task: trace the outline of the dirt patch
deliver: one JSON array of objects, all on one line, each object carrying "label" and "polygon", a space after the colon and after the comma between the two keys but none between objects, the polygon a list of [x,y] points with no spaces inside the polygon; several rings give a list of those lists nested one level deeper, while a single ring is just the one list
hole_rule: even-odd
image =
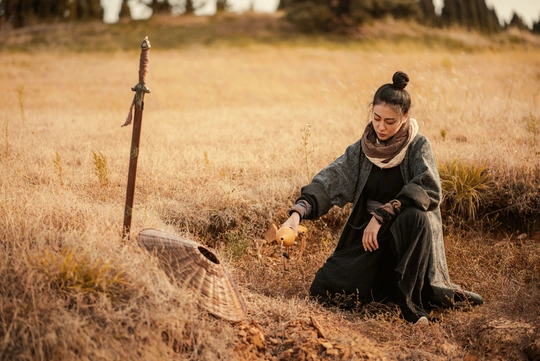
[{"label": "dirt patch", "polygon": [[263,327],[254,321],[249,324],[240,324],[238,334],[239,340],[236,346],[237,352],[246,360],[258,359],[263,358],[267,360],[309,360],[332,359],[344,360],[355,359],[379,359],[384,357],[384,351],[367,338],[361,335],[356,335],[353,340],[339,337],[343,330],[335,325],[327,323],[323,314],[314,315],[306,319],[298,319],[283,323],[280,330],[266,333]]}]

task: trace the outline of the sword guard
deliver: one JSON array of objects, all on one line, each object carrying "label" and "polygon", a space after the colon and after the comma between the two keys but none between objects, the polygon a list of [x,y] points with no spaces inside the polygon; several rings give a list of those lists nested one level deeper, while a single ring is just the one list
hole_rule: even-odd
[{"label": "sword guard", "polygon": [[138,92],[151,93],[151,91],[145,84],[139,83],[130,89],[132,89],[132,91]]}]

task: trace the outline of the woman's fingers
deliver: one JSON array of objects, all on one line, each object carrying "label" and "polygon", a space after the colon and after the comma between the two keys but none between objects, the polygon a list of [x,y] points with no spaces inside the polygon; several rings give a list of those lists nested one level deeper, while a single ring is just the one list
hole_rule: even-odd
[{"label": "woman's fingers", "polygon": [[366,241],[363,242],[364,250],[366,251],[370,251],[371,253],[371,249],[369,243]]},{"label": "woman's fingers", "polygon": [[368,232],[369,233],[364,233],[362,241],[364,248],[364,250],[372,252],[378,249],[378,242],[376,237],[377,236],[373,234]]},{"label": "woman's fingers", "polygon": [[366,227],[364,231],[362,242],[365,250],[371,252],[377,250],[378,246],[377,235],[381,226],[375,218],[376,217],[372,217],[372,218]]},{"label": "woman's fingers", "polygon": [[367,234],[364,234],[363,241],[364,250],[372,252],[372,246],[370,238],[371,238],[371,235]]},{"label": "woman's fingers", "polygon": [[378,249],[378,242],[376,238],[377,237],[373,237],[372,242],[372,249],[373,251]]}]

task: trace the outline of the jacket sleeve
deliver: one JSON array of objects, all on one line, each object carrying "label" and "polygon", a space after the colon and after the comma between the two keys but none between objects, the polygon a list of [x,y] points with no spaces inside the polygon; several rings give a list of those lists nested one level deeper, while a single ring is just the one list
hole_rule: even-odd
[{"label": "jacket sleeve", "polygon": [[312,206],[309,214],[305,214],[303,218],[310,219],[315,219],[324,215],[334,206],[342,207],[348,203],[353,201],[355,189],[357,184],[360,166],[360,153],[361,149],[360,140],[346,148],[345,153],[339,157],[333,162],[318,173],[313,179],[311,183],[302,188],[301,193],[301,197],[296,201],[305,200]]},{"label": "jacket sleeve", "polygon": [[410,153],[408,159],[409,164],[408,169],[410,176],[410,180],[402,189],[396,198],[400,201],[403,207],[407,207],[414,206],[424,211],[431,211],[439,206],[442,196],[442,192],[438,169],[429,140],[422,135],[419,140],[411,145]]}]

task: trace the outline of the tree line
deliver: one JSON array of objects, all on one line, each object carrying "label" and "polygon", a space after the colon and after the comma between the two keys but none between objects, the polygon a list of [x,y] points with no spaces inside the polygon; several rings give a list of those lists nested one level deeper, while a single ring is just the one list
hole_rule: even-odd
[{"label": "tree line", "polygon": [[[104,11],[100,0],[0,0],[0,25],[7,23],[14,27],[23,27],[29,24],[34,23],[60,21],[102,20],[104,15]],[[166,12],[170,11],[170,4],[165,0],[152,0],[149,5],[152,9],[154,14]],[[127,0],[121,0],[121,4],[119,14],[120,19],[131,15]],[[187,0],[190,4],[191,0]]]},{"label": "tree line", "polygon": [[[501,25],[495,11],[487,6],[485,0],[445,0],[441,14],[436,14],[433,0],[280,0],[279,8],[286,13],[286,18],[304,31],[313,32],[342,32],[368,22],[390,16],[397,19],[409,19],[431,26],[442,27],[456,25],[486,33],[496,33],[508,27],[514,27],[540,34],[540,17],[530,30],[522,18],[515,13],[509,23]],[[0,25],[9,24],[14,27],[22,27],[32,23],[52,21],[75,21],[95,19],[103,19],[103,9],[99,0],[0,0]],[[172,7],[168,0],[152,0],[148,6],[152,8],[153,13],[171,13]],[[119,17],[130,17],[130,11],[126,0],[122,0]],[[193,0],[185,0],[185,13],[189,14],[195,11]],[[217,0],[218,11],[227,10],[227,0]]]},{"label": "tree line", "polygon": [[540,17],[530,30],[521,17],[514,12],[512,19],[509,23],[501,25],[494,9],[489,8],[484,0],[444,0],[441,15],[436,14],[432,0],[281,0],[288,2],[284,6],[289,20],[307,31],[346,31],[352,27],[368,22],[390,16],[396,19],[410,19],[429,26],[446,27],[455,25],[489,34],[501,31],[508,27],[514,27],[540,34]]}]

